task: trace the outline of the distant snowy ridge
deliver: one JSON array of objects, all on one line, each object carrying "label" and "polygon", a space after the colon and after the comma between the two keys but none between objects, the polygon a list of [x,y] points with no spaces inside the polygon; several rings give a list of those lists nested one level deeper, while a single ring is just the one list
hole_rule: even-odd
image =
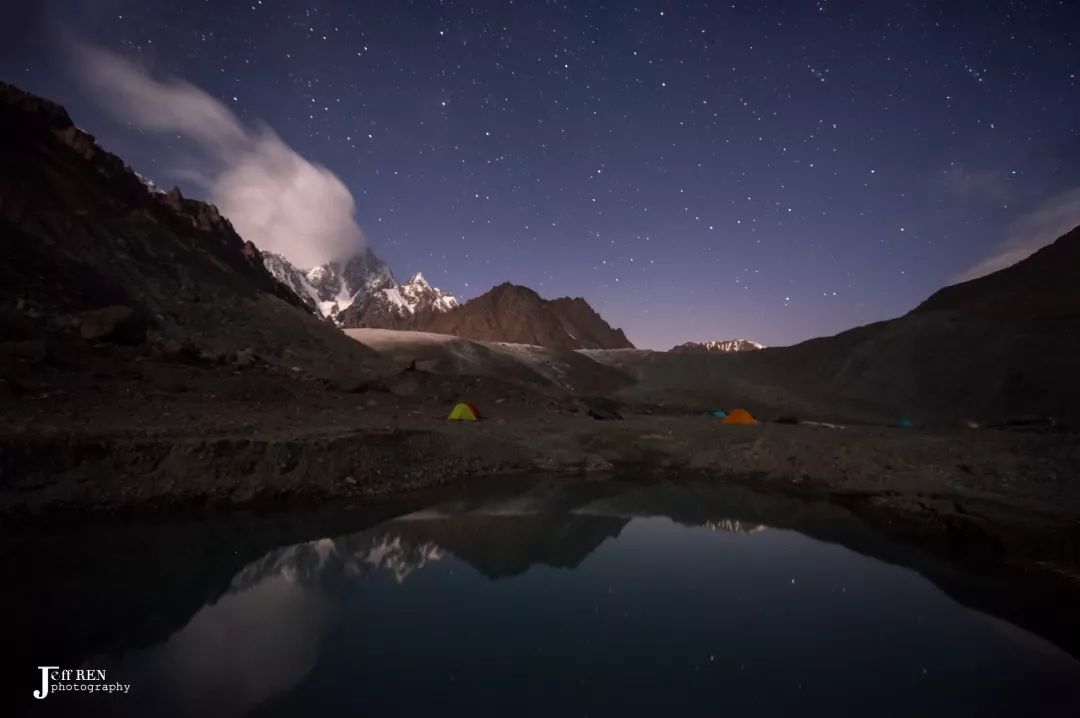
[{"label": "distant snowy ridge", "polygon": [[747,339],[734,339],[729,340],[694,342],[688,342],[674,347],[669,351],[681,353],[727,353],[759,350],[767,348],[766,345]]},{"label": "distant snowy ridge", "polygon": [[748,523],[737,519],[721,519],[705,521],[704,526],[712,531],[751,534],[758,533],[767,530],[768,527],[764,525]]},{"label": "distant snowy ridge", "polygon": [[314,311],[341,326],[352,327],[370,326],[395,328],[401,321],[421,313],[440,313],[448,311],[459,304],[456,298],[429,283],[419,272],[404,283],[397,282],[387,264],[367,249],[345,262],[332,262],[307,270],[298,268],[281,255],[263,251],[264,265],[273,276],[289,287]]}]

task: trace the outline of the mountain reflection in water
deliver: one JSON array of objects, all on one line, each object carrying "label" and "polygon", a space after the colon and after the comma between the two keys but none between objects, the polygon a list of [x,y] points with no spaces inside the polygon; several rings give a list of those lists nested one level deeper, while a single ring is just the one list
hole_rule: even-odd
[{"label": "mountain reflection in water", "polygon": [[[1080,662],[1058,647],[1014,625],[956,602],[941,587],[965,573],[914,549],[891,546],[860,521],[834,506],[702,485],[538,483],[514,492],[437,503],[352,531],[281,545],[242,562],[217,590],[208,572],[202,605],[170,613],[170,626],[140,624],[141,636],[79,648],[77,663],[102,668],[134,687],[127,697],[81,696],[63,696],[47,707],[66,712],[170,716],[421,714],[434,711],[483,715],[617,715],[702,713],[745,708],[760,714],[988,715],[1080,708]],[[167,586],[146,585],[145,606],[170,600]],[[868,557],[869,553],[919,568],[939,585],[907,568]],[[101,632],[131,630],[120,616]],[[189,591],[202,574],[183,566]],[[231,550],[227,531],[216,548],[224,556]],[[807,533],[767,525],[801,526]]]}]

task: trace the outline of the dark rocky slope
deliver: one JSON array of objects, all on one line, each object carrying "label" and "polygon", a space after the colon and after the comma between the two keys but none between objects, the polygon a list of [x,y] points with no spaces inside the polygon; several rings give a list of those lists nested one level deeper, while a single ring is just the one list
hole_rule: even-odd
[{"label": "dark rocky slope", "polygon": [[912,314],[946,311],[993,320],[1031,320],[1044,322],[1054,320],[1080,320],[1080,226],[1015,265],[982,277],[946,287],[938,291],[913,310]]},{"label": "dark rocky slope", "polygon": [[1075,279],[1080,266],[1080,231],[1073,230],[1036,254],[1004,270],[939,291],[906,316],[791,347],[785,369],[806,382],[819,385],[835,395],[889,407],[896,414],[926,421],[975,419],[983,423],[1026,416],[1057,418],[1075,426],[1080,422],[1080,378],[1075,369],[1080,352],[1080,287]]},{"label": "dark rocky slope", "polygon": [[97,147],[93,137],[77,128],[62,107],[0,82],[0,233],[4,254],[0,267],[0,365],[8,391],[17,390],[20,376],[41,363],[68,370],[89,366],[87,357],[133,360],[148,357],[214,363],[259,364],[298,374],[329,375],[357,371],[375,355],[310,314],[301,299],[267,272],[255,244],[242,240],[214,206],[150,188],[118,158]]},{"label": "dark rocky slope", "polygon": [[560,298],[547,301],[527,287],[504,283],[448,312],[418,317],[409,329],[454,335],[480,341],[506,342],[537,345],[557,349],[607,349],[634,348],[621,329],[613,329],[581,298]]}]

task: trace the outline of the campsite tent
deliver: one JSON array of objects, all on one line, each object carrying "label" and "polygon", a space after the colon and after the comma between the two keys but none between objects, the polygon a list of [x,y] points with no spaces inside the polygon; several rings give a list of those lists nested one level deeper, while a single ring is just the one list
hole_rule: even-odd
[{"label": "campsite tent", "polygon": [[454,407],[448,417],[448,420],[461,421],[475,421],[481,418],[479,411],[473,404],[467,403],[457,403]]},{"label": "campsite tent", "polygon": [[722,421],[723,424],[730,424],[753,425],[758,423],[756,419],[747,411],[743,409],[735,409],[728,414]]},{"label": "campsite tent", "polygon": [[717,418],[723,419],[727,417],[727,413],[723,410],[717,410],[713,412],[713,416]]}]

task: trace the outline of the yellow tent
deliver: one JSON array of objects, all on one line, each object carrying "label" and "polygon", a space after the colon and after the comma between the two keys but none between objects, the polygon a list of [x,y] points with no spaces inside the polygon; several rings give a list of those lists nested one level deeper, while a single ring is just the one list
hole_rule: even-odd
[{"label": "yellow tent", "polygon": [[457,403],[454,407],[448,417],[448,420],[461,421],[477,421],[480,417],[479,412],[473,404],[463,403]]},{"label": "yellow tent", "polygon": [[749,412],[743,409],[736,409],[727,414],[721,423],[725,424],[755,425],[759,423]]}]

